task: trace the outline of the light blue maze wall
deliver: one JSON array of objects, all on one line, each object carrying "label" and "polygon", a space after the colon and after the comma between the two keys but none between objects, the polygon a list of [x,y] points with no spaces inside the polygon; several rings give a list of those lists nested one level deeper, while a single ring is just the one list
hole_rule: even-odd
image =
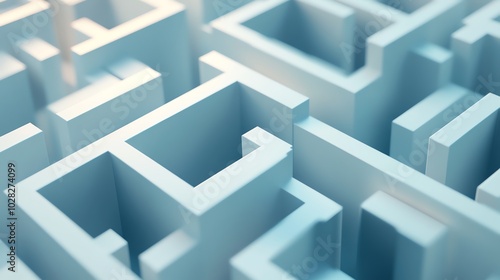
[{"label": "light blue maze wall", "polygon": [[87,279],[120,280],[143,279],[209,280],[234,279],[349,279],[492,280],[500,277],[500,0],[357,0],[128,0],[124,1],[6,0],[0,2],[0,234],[0,279]]}]

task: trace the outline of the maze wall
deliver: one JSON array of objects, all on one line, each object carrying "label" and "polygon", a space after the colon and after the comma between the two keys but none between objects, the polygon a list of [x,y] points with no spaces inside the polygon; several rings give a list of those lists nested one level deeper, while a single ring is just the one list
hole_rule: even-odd
[{"label": "maze wall", "polygon": [[0,268],[0,279],[93,279],[116,280],[149,279],[234,279],[303,279],[500,280],[500,0],[154,0],[0,0]]}]

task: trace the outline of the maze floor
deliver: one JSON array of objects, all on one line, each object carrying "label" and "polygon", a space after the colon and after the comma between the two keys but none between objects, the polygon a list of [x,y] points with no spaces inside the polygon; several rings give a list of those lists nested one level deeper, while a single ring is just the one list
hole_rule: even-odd
[{"label": "maze floor", "polygon": [[0,0],[0,261],[0,279],[199,280],[359,279],[364,280],[500,280],[500,0],[177,0]]}]

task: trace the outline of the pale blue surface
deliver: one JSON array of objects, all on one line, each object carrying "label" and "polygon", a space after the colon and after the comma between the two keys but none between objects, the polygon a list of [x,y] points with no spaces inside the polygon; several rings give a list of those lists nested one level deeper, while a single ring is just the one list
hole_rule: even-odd
[{"label": "pale blue surface", "polygon": [[[0,0],[0,179],[5,196],[0,201],[0,279],[92,279],[115,280],[148,279],[235,279],[312,279],[491,280],[500,278],[500,13],[500,0],[354,0],[126,0],[41,1]],[[6,199],[14,193],[6,180],[15,173],[16,209],[11,216]],[[16,229],[8,226],[14,216]]]}]

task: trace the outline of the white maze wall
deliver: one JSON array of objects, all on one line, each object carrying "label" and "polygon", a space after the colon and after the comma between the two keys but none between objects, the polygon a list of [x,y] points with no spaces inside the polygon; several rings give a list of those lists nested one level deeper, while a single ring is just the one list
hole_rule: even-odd
[{"label": "white maze wall", "polygon": [[0,201],[0,279],[373,279],[500,280],[500,0],[189,0],[49,0],[1,0],[0,5],[0,175],[2,195]]}]

